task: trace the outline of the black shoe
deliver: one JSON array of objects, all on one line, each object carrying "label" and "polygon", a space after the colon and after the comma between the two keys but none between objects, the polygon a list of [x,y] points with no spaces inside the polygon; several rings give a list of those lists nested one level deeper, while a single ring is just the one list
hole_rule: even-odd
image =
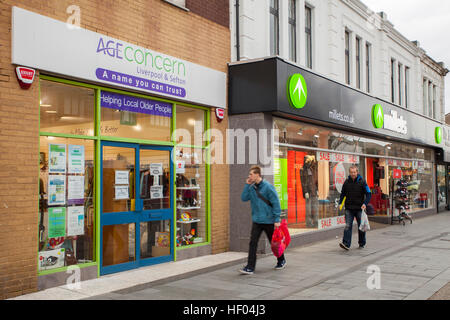
[{"label": "black shoe", "polygon": [[345,245],[346,244],[340,243],[339,246],[343,249],[347,251],[349,251],[350,248]]},{"label": "black shoe", "polygon": [[281,270],[285,268],[286,266],[286,260],[284,260],[282,261],[277,263],[276,267],[275,265],[275,270]]},{"label": "black shoe", "polygon": [[239,270],[240,273],[247,275],[252,275],[254,272],[254,270],[248,267],[244,267],[244,268]]}]

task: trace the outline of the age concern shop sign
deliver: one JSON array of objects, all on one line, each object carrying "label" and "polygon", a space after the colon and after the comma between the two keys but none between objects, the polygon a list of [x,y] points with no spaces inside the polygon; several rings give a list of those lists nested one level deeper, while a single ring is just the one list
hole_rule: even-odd
[{"label": "age concern shop sign", "polygon": [[12,63],[77,78],[144,92],[214,107],[226,108],[226,74],[215,70],[161,53],[88,30],[80,28],[69,28],[67,24],[17,7],[12,7]]}]

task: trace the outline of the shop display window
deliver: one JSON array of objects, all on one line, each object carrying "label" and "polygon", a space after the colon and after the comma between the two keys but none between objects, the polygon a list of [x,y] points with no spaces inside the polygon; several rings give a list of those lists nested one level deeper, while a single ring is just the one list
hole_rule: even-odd
[{"label": "shop display window", "polygon": [[175,132],[177,144],[197,146],[204,146],[205,142],[204,138],[205,124],[205,111],[201,109],[190,108],[177,105],[176,108],[176,132]]},{"label": "shop display window", "polygon": [[114,93],[102,90],[100,93],[101,119],[100,134],[106,136],[145,140],[166,141],[170,141],[171,137],[171,126],[173,109],[172,104],[149,99]]},{"label": "shop display window", "polygon": [[437,165],[437,175],[438,201],[438,205],[440,209],[445,209],[445,208],[447,204],[446,181],[446,166],[444,165]]},{"label": "shop display window", "polygon": [[[430,149],[404,144],[363,137],[327,128],[276,118],[273,127],[278,130],[278,141],[275,145],[274,172],[274,185],[278,192],[284,217],[287,219],[289,228],[295,233],[332,227],[345,224],[344,214],[337,209],[342,186],[349,174],[350,165],[356,165],[359,169],[359,173],[366,181],[371,190],[372,196],[366,212],[370,216],[383,216],[398,215],[399,206],[394,196],[396,189],[395,185],[401,181],[405,186],[409,204],[404,209],[409,213],[434,207],[433,166],[434,152]],[[445,170],[441,168],[438,180],[440,204],[445,206]],[[409,160],[392,159],[388,157],[402,157]]]},{"label": "shop display window", "polygon": [[40,166],[39,189],[39,236],[38,245],[39,249],[38,270],[42,271],[72,265],[94,262],[94,223],[95,219],[94,204],[94,142],[89,140],[60,138],[40,136]]},{"label": "shop display window", "polygon": [[[389,166],[390,196],[393,201],[394,208],[393,213],[394,217],[399,215],[402,210],[404,210],[408,213],[411,213],[425,209],[434,208],[433,181],[433,163],[424,161],[409,161],[388,159],[387,162]],[[399,198],[406,199],[405,204],[400,203]]]},{"label": "shop display window", "polygon": [[86,88],[59,83],[45,80],[40,80],[40,128],[41,132],[45,132],[63,134],[79,135],[94,136],[94,119],[95,93],[93,89]]},{"label": "shop display window", "polygon": [[185,246],[205,242],[207,242],[207,211],[206,168],[203,151],[202,149],[176,147],[176,197],[177,241],[177,247]]}]

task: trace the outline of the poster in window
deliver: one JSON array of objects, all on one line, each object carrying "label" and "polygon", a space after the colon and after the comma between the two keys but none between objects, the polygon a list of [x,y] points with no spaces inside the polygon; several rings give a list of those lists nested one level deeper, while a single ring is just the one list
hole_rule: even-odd
[{"label": "poster in window", "polygon": [[150,172],[152,176],[158,176],[163,175],[163,164],[161,163],[154,163],[150,164]]},{"label": "poster in window", "polygon": [[69,145],[68,150],[68,173],[81,174],[85,173],[84,172],[85,162],[85,151],[84,146],[76,145]]},{"label": "poster in window", "polygon": [[115,173],[115,184],[118,185],[128,185],[129,183],[129,171],[127,170],[116,170]]},{"label": "poster in window", "polygon": [[49,175],[48,178],[48,205],[51,206],[60,205],[64,205],[65,203],[66,187],[66,175]]},{"label": "poster in window", "polygon": [[125,200],[129,199],[129,186],[120,186],[116,185],[115,188],[115,200]]},{"label": "poster in window", "polygon": [[159,199],[163,198],[163,186],[157,185],[155,186],[151,186],[150,191],[151,200],[152,199]]},{"label": "poster in window", "polygon": [[66,145],[64,144],[49,144],[49,173],[66,173]]},{"label": "poster in window", "polygon": [[83,235],[84,233],[84,207],[82,206],[73,206],[67,208],[67,236],[72,236]]},{"label": "poster in window", "polygon": [[64,266],[65,256],[65,248],[60,248],[62,249],[58,249],[49,251],[45,251],[39,252],[38,263],[38,270],[41,271],[46,270],[63,267]]},{"label": "poster in window", "polygon": [[56,207],[54,208],[49,208],[48,211],[48,238],[52,238],[65,237],[66,235],[66,208],[64,207]]},{"label": "poster in window", "polygon": [[84,176],[68,176],[68,194],[67,199],[68,205],[79,204],[83,204],[84,202],[84,190],[85,184],[84,186],[85,179],[84,181]]}]

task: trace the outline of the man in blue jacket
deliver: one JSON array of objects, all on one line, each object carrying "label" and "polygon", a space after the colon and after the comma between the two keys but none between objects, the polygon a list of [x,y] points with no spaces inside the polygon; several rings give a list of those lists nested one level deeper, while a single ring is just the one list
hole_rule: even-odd
[{"label": "man in blue jacket", "polygon": [[351,245],[353,221],[356,217],[358,225],[359,248],[363,248],[366,244],[366,233],[359,230],[359,228],[361,221],[362,210],[365,210],[371,198],[371,191],[366,182],[358,173],[358,166],[352,166],[349,170],[350,175],[343,185],[339,203],[340,205],[346,196],[345,205],[345,216],[346,226],[344,232],[343,241],[339,244],[341,248],[348,251]]},{"label": "man in blue jacket", "polygon": [[[256,262],[256,255],[258,242],[262,232],[264,231],[271,242],[274,228],[280,226],[280,219],[281,209],[279,199],[275,188],[268,182],[261,177],[261,168],[256,166],[251,168],[248,178],[241,197],[242,201],[251,201],[252,215],[252,227],[247,266],[240,270],[241,273],[249,275],[254,273]],[[275,270],[285,269],[286,261],[283,254],[278,260]]]}]

